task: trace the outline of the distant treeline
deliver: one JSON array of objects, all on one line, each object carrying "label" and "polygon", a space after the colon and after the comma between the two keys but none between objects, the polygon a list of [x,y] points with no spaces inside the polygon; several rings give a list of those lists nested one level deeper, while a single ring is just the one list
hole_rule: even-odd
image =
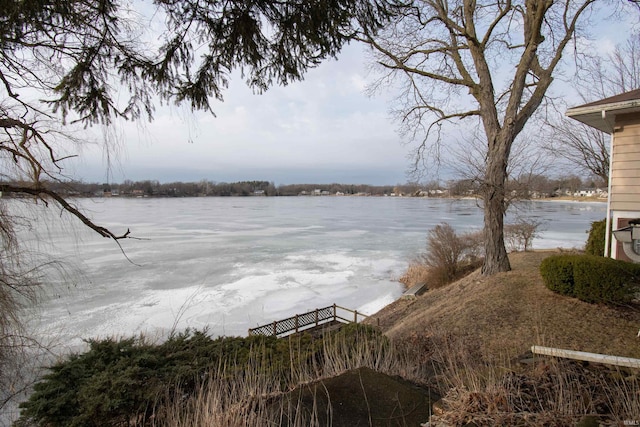
[{"label": "distant treeline", "polygon": [[[273,182],[263,181],[215,182],[204,180],[197,182],[181,182],[161,183],[156,180],[133,181],[127,180],[122,183],[87,183],[75,181],[49,181],[41,184],[63,196],[98,197],[193,197],[216,196],[220,197],[237,196],[293,196],[356,195],[381,196],[385,195],[431,197],[463,197],[479,195],[480,181],[471,179],[448,180],[445,184],[436,182],[382,186],[345,184],[293,184],[276,186]],[[507,189],[512,198],[534,198],[573,195],[583,195],[597,196],[605,193],[594,190],[600,188],[606,189],[606,184],[589,179],[584,180],[574,175],[550,178],[540,175],[529,175],[507,181]],[[33,183],[21,182],[11,182],[17,186],[29,187]]]},{"label": "distant treeline", "polygon": [[[263,181],[215,182],[204,180],[197,182],[181,182],[161,183],[156,180],[133,181],[127,180],[120,184],[110,183],[88,183],[73,181],[62,182],[54,181],[43,182],[43,185],[59,194],[67,196],[94,197],[182,197],[215,196],[223,197],[228,196],[283,196],[344,194],[345,195],[380,195],[391,194],[394,190],[398,191],[399,186],[379,186],[343,184],[296,184],[276,186],[273,182]],[[16,186],[27,186],[27,183],[13,182]],[[400,186],[409,190],[417,186]]]}]

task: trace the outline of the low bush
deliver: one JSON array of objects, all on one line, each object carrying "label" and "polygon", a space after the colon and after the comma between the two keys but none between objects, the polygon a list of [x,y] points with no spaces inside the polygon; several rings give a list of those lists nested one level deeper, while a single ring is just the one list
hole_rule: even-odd
[{"label": "low bush", "polygon": [[482,240],[481,233],[471,232],[458,235],[449,223],[441,223],[430,230],[427,237],[427,251],[422,257],[423,263],[429,269],[427,283],[430,288],[437,287],[453,282],[480,265]]},{"label": "low bush", "polygon": [[629,262],[591,255],[586,255],[577,258],[573,265],[575,286],[574,293],[577,298],[587,302],[617,304],[631,302],[639,288],[640,280],[640,266]]},{"label": "low bush", "polygon": [[587,241],[585,248],[585,253],[588,254],[598,256],[604,256],[605,243],[606,227],[606,218],[600,221],[596,221],[592,222]]},{"label": "low bush", "polygon": [[541,275],[546,286],[551,290],[558,293],[569,296],[574,296],[574,280],[573,265],[575,260],[580,255],[562,255],[560,256],[551,256],[546,258],[541,262],[540,269]]},{"label": "low bush", "polygon": [[403,284],[406,289],[408,289],[420,283],[430,283],[430,268],[420,259],[413,259],[409,264],[407,269],[398,280],[399,282]]},{"label": "low bush", "polygon": [[592,303],[620,304],[631,301],[640,288],[640,265],[593,255],[560,255],[546,258],[541,264],[540,272],[546,286],[553,291],[565,295],[575,297],[581,300]]},{"label": "low bush", "polygon": [[539,235],[543,222],[538,220],[527,218],[520,218],[515,222],[504,225],[505,244],[509,252],[516,251],[528,251],[532,249],[533,240]]},{"label": "low bush", "polygon": [[[22,404],[21,418],[16,422],[15,427],[38,425],[47,426],[137,426],[154,425],[161,413],[158,408],[178,405],[200,392],[203,381],[212,376],[221,381],[243,377],[249,365],[256,369],[256,380],[267,379],[276,385],[281,384],[286,388],[299,380],[304,365],[325,367],[347,357],[356,358],[356,352],[352,347],[383,346],[387,340],[376,330],[366,325],[349,325],[331,335],[330,339],[344,342],[346,350],[338,356],[326,353],[326,340],[313,339],[310,334],[302,334],[290,339],[277,339],[273,337],[253,336],[247,338],[233,337],[212,338],[204,331],[188,331],[173,336],[161,344],[148,343],[144,338],[105,339],[89,341],[89,349],[84,353],[71,355],[50,368],[48,373],[34,387],[30,399]],[[176,397],[181,400],[177,402],[167,401]]]},{"label": "low bush", "polygon": [[188,331],[171,337],[165,343],[153,344],[142,338],[90,340],[88,352],[73,355],[49,368],[50,372],[34,386],[34,390],[28,401],[22,404],[21,418],[16,425],[89,426],[144,424],[152,418],[156,401],[171,386],[177,384],[186,394],[195,390],[201,376],[229,360],[237,361],[240,366],[248,360],[254,348],[261,347],[266,354],[277,354],[279,343],[274,339],[263,337],[213,339],[202,331]]}]

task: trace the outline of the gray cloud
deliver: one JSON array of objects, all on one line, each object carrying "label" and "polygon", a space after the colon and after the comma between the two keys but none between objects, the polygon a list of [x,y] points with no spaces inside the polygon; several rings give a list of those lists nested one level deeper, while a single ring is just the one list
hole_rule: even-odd
[{"label": "gray cloud", "polygon": [[116,132],[124,149],[113,164],[109,176],[103,151],[87,150],[75,170],[86,181],[119,181],[123,179],[155,179],[163,181],[206,179],[225,181],[249,179],[265,179],[283,183],[306,182],[329,182],[391,184],[404,182],[407,165],[407,148],[403,146],[387,113],[388,99],[370,98],[362,91],[366,80],[364,56],[359,46],[348,46],[337,61],[329,61],[309,72],[304,81],[291,84],[285,87],[275,87],[260,95],[253,94],[238,75],[234,75],[224,101],[214,106],[216,116],[203,112],[192,113],[180,108],[160,107],[154,121],[141,130],[136,124],[126,123]]}]

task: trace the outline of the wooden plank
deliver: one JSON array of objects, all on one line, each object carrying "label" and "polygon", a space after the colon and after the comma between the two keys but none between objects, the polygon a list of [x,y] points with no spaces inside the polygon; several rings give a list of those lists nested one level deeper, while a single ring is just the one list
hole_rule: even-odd
[{"label": "wooden plank", "polygon": [[638,137],[640,133],[638,128],[631,129],[625,128],[624,132],[616,132],[614,139],[614,149],[616,145],[636,145],[638,142]]},{"label": "wooden plank", "polygon": [[627,357],[623,357],[593,353],[562,349],[539,346],[532,346],[531,349],[532,353],[541,355],[585,361],[617,366],[636,368],[640,368],[640,359],[636,359]]},{"label": "wooden plank", "polygon": [[622,130],[620,131],[616,131],[615,135],[616,143],[617,143],[619,138],[621,140],[626,139],[631,141],[635,140],[636,142],[637,140],[640,135],[640,130],[636,127],[632,128],[629,126],[624,126]]},{"label": "wooden plank", "polygon": [[615,127],[616,125],[616,131],[623,135],[630,134],[638,134],[640,131],[640,127],[638,124],[639,120],[640,119],[636,117],[635,119],[627,120],[616,120]]},{"label": "wooden plank", "polygon": [[640,206],[640,199],[637,193],[633,193],[629,194],[612,194],[610,200],[613,203],[620,203],[618,202],[627,203],[634,203],[634,202]]},{"label": "wooden plank", "polygon": [[[612,190],[610,201],[612,205],[616,204],[625,203],[635,204],[637,207],[640,203],[640,195],[637,189],[631,190],[627,188],[623,189],[618,188],[617,190]],[[640,210],[640,209],[632,209],[635,210]],[[628,210],[627,208],[622,210]]]},{"label": "wooden plank", "polygon": [[638,151],[631,151],[624,153],[614,153],[613,160],[614,166],[619,163],[631,162],[635,162],[640,161],[640,145]]},{"label": "wooden plank", "polygon": [[614,211],[640,211],[640,203],[618,202],[611,202],[611,210]]},{"label": "wooden plank", "polygon": [[613,152],[615,158],[615,153],[620,153],[622,154],[631,152],[632,153],[638,150],[638,138],[640,138],[640,135],[624,135],[616,138],[613,142]]},{"label": "wooden plank", "polygon": [[612,183],[611,190],[611,194],[632,194],[638,196],[640,193],[640,180],[631,178],[625,179],[619,179],[614,183]]},{"label": "wooden plank", "polygon": [[640,148],[637,140],[633,138],[621,138],[620,142],[616,139],[613,143],[613,157],[619,156],[623,156],[629,153],[636,153]]},{"label": "wooden plank", "polygon": [[360,316],[365,318],[369,317],[369,316],[359,312],[356,310],[351,310],[351,309],[336,305],[335,307],[338,309],[344,310],[353,314],[357,314],[357,316]]},{"label": "wooden plank", "polygon": [[640,128],[637,124],[633,124],[628,122],[624,123],[616,124],[616,137],[619,135],[623,136],[632,135],[636,135],[640,132]]},{"label": "wooden plank", "polygon": [[425,292],[427,287],[425,283],[418,283],[404,292],[402,296],[404,298],[415,298]]},{"label": "wooden plank", "polygon": [[614,180],[612,178],[612,193],[616,192],[616,190],[626,193],[636,192],[638,190],[633,190],[640,188],[640,182],[637,178],[633,178],[627,177],[625,178],[619,177]]},{"label": "wooden plank", "polygon": [[640,171],[638,168],[639,164],[637,162],[635,167],[629,167],[635,163],[629,162],[632,164],[621,167],[617,167],[612,170],[612,180],[620,178],[636,178],[640,177]]}]

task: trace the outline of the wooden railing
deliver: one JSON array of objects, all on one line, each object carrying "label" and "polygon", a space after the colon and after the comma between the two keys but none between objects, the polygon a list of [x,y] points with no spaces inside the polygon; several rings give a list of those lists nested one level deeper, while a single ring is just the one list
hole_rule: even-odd
[{"label": "wooden railing", "polygon": [[[248,331],[249,336],[256,335],[273,336],[280,337],[291,333],[295,333],[334,321],[338,321],[344,323],[358,323],[358,317],[364,318],[369,317],[357,311],[346,308],[334,304],[331,306],[321,308],[302,314],[297,314],[291,317],[253,328]],[[344,314],[345,312],[350,314]]]}]

